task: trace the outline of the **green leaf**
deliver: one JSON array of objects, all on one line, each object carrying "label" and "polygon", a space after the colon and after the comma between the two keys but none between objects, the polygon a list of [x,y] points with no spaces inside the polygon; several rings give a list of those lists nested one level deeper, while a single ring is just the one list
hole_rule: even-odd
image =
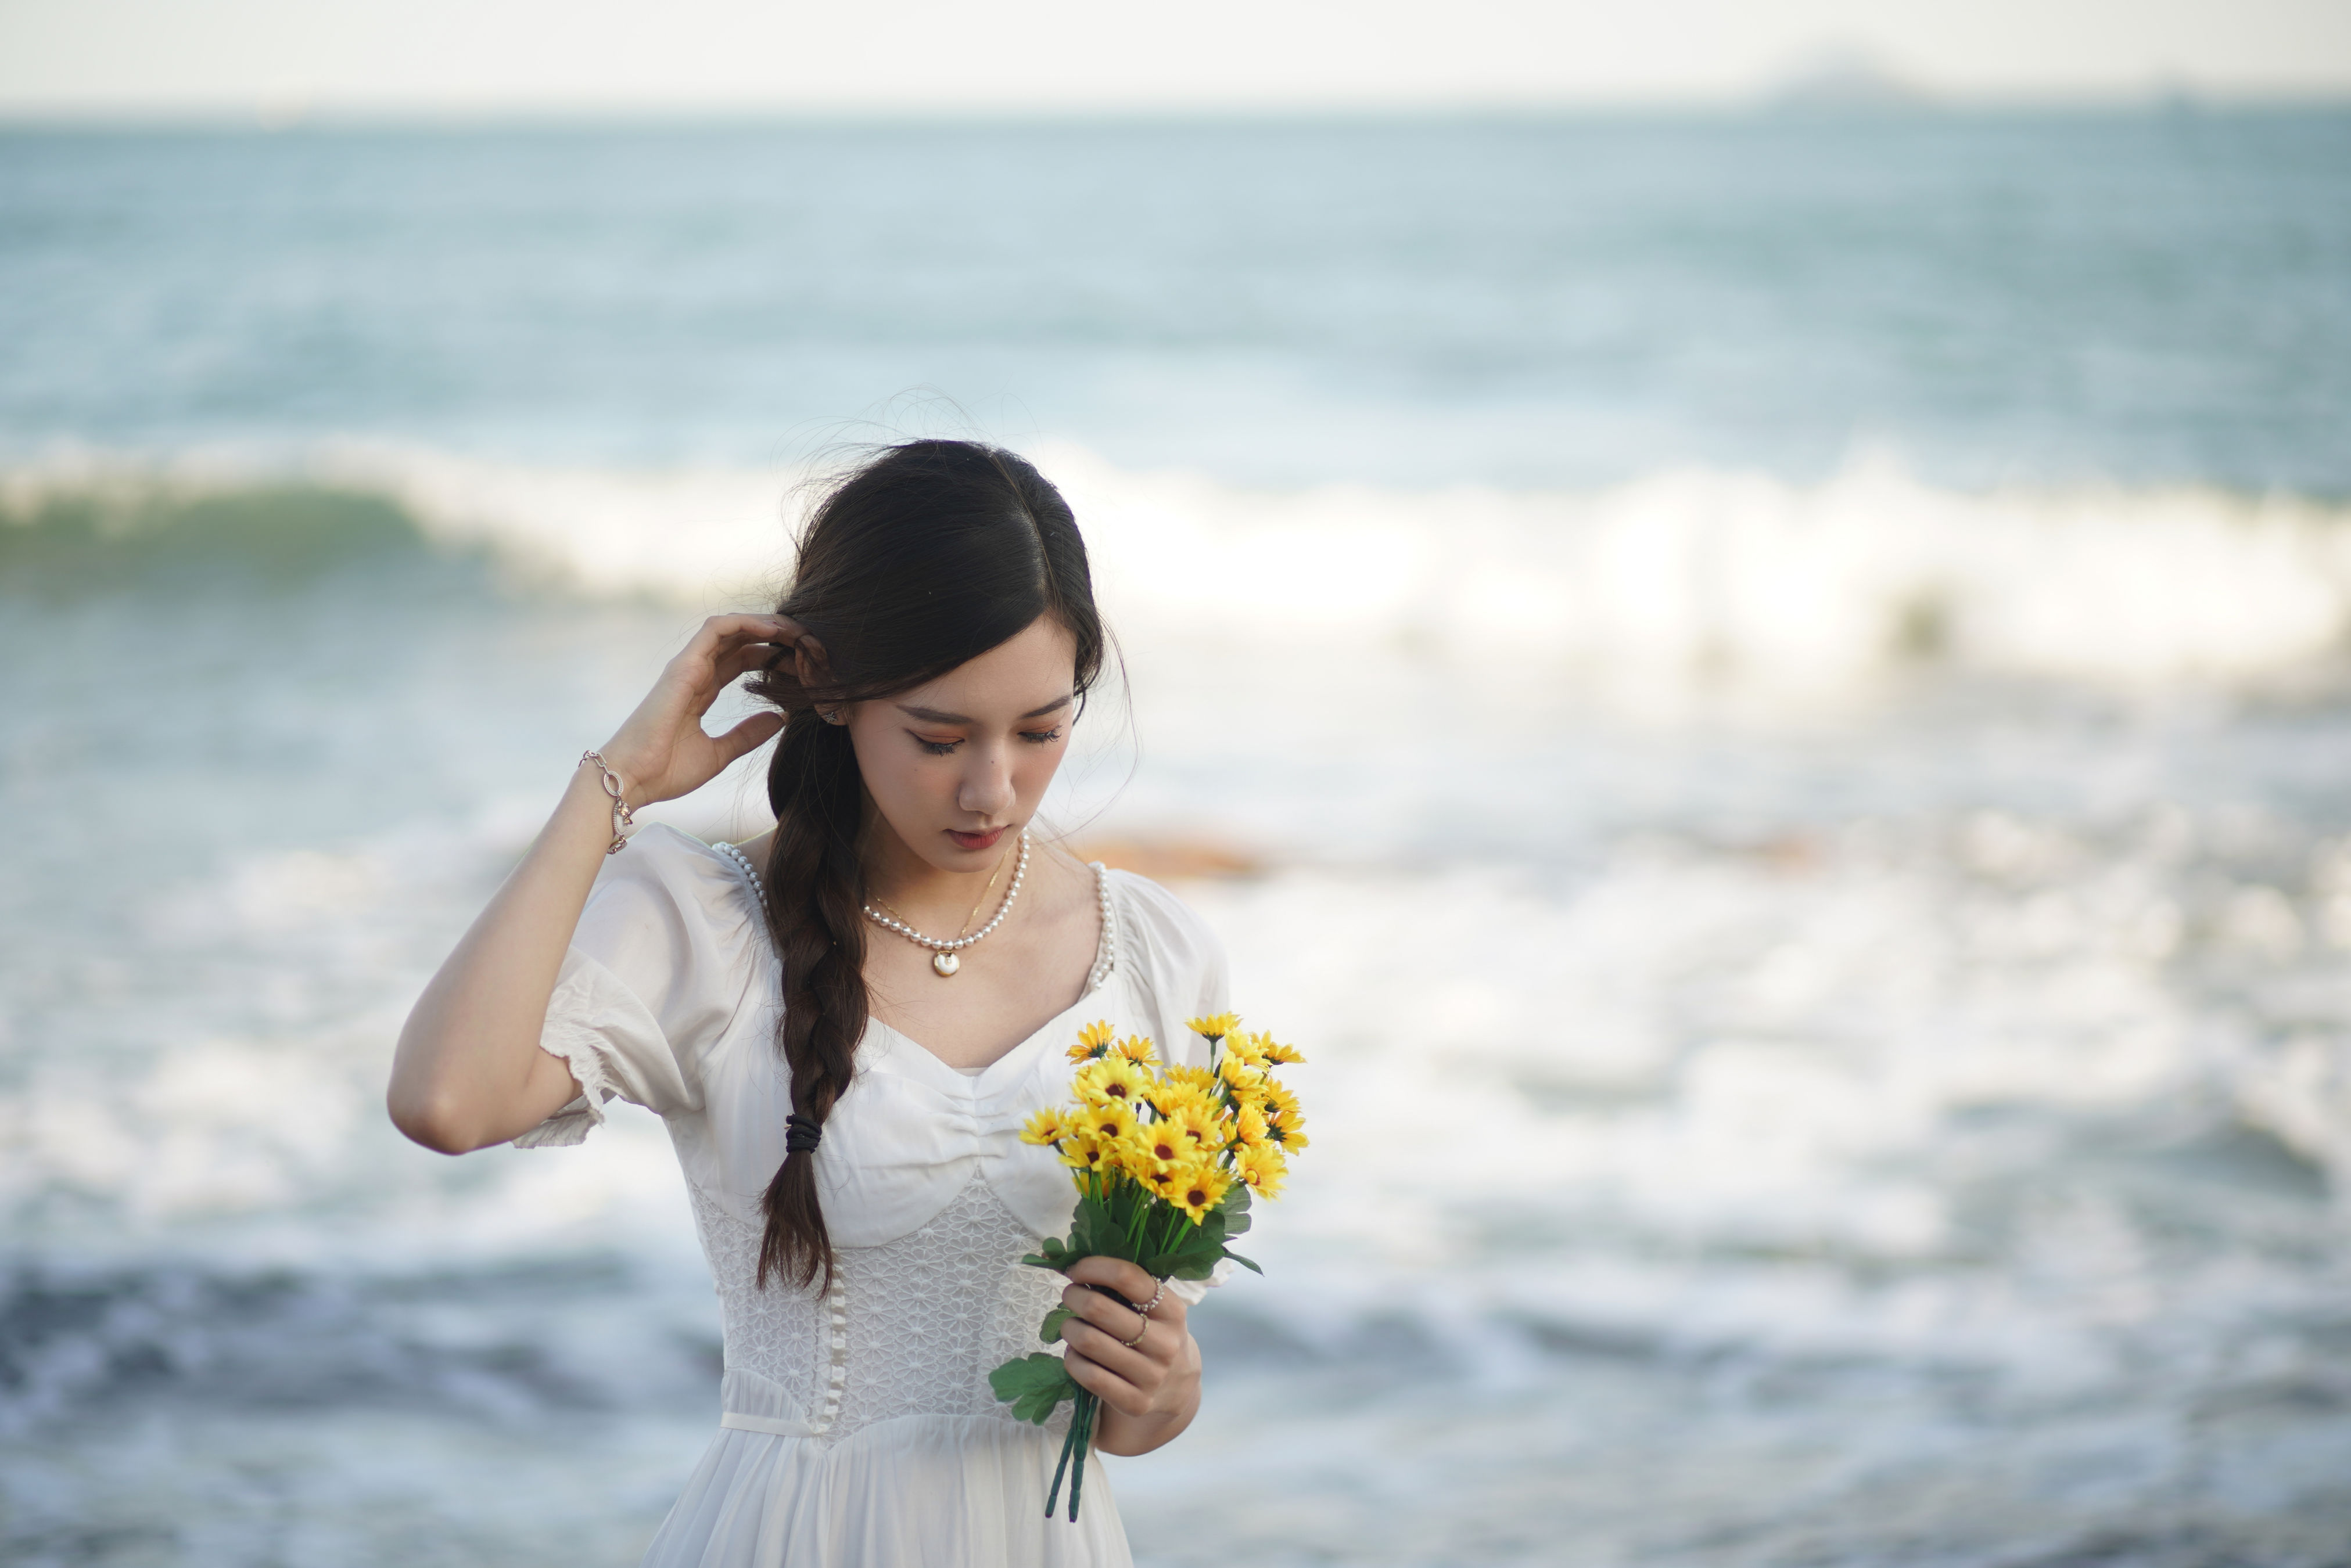
[{"label": "green leaf", "polygon": [[1186,1231],[1176,1246],[1145,1262],[1144,1266],[1155,1276],[1195,1280],[1207,1278],[1217,1261],[1224,1254],[1222,1237],[1205,1225]]},{"label": "green leaf", "polygon": [[1072,1260],[1088,1255],[1117,1255],[1118,1243],[1123,1240],[1122,1231],[1101,1200],[1089,1198],[1081,1199],[1072,1219],[1068,1251]]},{"label": "green leaf", "polygon": [[1251,1189],[1244,1182],[1235,1179],[1215,1210],[1223,1217],[1227,1237],[1247,1232],[1250,1227]]},{"label": "green leaf", "polygon": [[1261,1275],[1263,1272],[1259,1265],[1250,1259],[1227,1250],[1223,1252],[1223,1256]]},{"label": "green leaf", "polygon": [[1045,1315],[1039,1334],[1041,1343],[1051,1345],[1059,1341],[1062,1325],[1074,1314],[1065,1305],[1057,1305]]},{"label": "green leaf", "polygon": [[1043,1241],[1037,1252],[1026,1255],[1019,1261],[1025,1265],[1065,1272],[1066,1267],[1085,1254],[1071,1249],[1057,1238]]},{"label": "green leaf", "polygon": [[1045,1351],[1004,1363],[989,1374],[989,1384],[998,1401],[1011,1404],[1014,1418],[1045,1425],[1063,1398],[1073,1398],[1081,1392],[1059,1357]]}]

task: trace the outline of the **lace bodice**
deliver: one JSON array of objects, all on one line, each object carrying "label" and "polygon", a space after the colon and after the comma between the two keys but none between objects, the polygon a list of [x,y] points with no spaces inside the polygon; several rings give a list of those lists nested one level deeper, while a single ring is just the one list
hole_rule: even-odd
[{"label": "lace bodice", "polygon": [[1019,1263],[1040,1241],[976,1176],[944,1211],[912,1233],[879,1246],[839,1249],[834,1289],[754,1283],[761,1230],[697,1192],[695,1208],[723,1306],[726,1369],[771,1382],[785,1407],[802,1410],[808,1436],[838,1439],[878,1420],[922,1414],[1010,1417],[987,1386],[987,1374],[1003,1361],[1038,1350],[1037,1327],[1066,1282],[1058,1275]]}]

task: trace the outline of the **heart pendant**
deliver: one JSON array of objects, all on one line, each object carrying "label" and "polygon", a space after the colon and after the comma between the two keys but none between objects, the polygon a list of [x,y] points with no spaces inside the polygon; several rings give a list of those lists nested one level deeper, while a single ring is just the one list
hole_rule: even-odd
[{"label": "heart pendant", "polygon": [[958,955],[950,951],[940,951],[934,954],[932,965],[935,972],[942,977],[952,977],[960,968]]}]

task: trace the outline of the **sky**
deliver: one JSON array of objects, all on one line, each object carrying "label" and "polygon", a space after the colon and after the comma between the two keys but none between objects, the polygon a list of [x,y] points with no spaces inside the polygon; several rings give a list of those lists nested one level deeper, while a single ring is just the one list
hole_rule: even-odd
[{"label": "sky", "polygon": [[770,111],[1001,112],[1724,103],[1766,96],[1789,80],[1855,62],[1935,96],[1959,99],[2125,98],[2175,91],[2239,97],[2351,97],[2351,0],[1192,0],[1178,7],[1112,0],[916,0],[820,5],[770,0],[0,0],[0,113],[15,116],[358,113],[486,114]]}]

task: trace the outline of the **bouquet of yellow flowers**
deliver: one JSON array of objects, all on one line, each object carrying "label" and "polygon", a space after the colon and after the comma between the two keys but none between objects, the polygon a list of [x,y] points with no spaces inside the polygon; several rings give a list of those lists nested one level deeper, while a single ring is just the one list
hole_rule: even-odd
[{"label": "bouquet of yellow flowers", "polygon": [[[1203,1280],[1226,1258],[1259,1272],[1258,1264],[1230,1251],[1227,1241],[1249,1230],[1250,1199],[1277,1197],[1286,1175],[1288,1157],[1308,1146],[1297,1098],[1274,1077],[1274,1068],[1303,1060],[1295,1048],[1239,1029],[1238,1016],[1224,1013],[1186,1023],[1210,1044],[1208,1067],[1159,1066],[1147,1036],[1116,1040],[1108,1022],[1088,1025],[1071,1048],[1073,1104],[1036,1112],[1022,1131],[1023,1142],[1056,1148],[1081,1193],[1067,1241],[1050,1240],[1023,1263],[1061,1272],[1088,1255],[1135,1262],[1156,1279]],[[1071,1378],[1060,1356],[1045,1351],[1005,1363],[990,1375],[991,1388],[1019,1417],[1043,1426],[1064,1398],[1073,1400],[1073,1415],[1045,1508],[1053,1516],[1063,1474],[1071,1469],[1068,1518],[1077,1520],[1083,1468],[1100,1401]],[[1071,1310],[1058,1305],[1043,1320],[1040,1338],[1055,1344]]]}]

